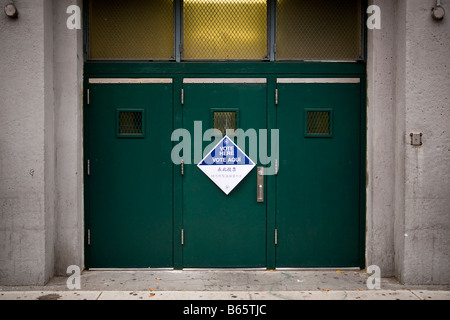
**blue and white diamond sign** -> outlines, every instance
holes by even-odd
[[[226,135],[205,157],[197,166],[202,171],[227,195],[248,175],[255,166],[255,163]]]

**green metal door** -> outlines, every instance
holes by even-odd
[[[228,196],[216,186],[197,166],[197,161],[188,161],[192,164],[184,164],[183,187],[183,267],[199,268],[262,267],[266,266],[266,203],[257,203],[257,168],[253,169],[237,187]],[[185,79],[184,84],[183,126],[190,132],[196,143],[200,143],[204,152],[209,152],[214,146],[211,141],[202,141],[202,136],[205,130],[215,127],[222,130],[226,127],[230,128],[252,129],[256,131],[266,128],[267,122],[266,79]],[[244,151],[249,156],[249,140]],[[257,163],[258,159],[252,158],[253,162]],[[197,129],[193,128],[196,121]],[[199,122],[203,128],[198,128]]]
[[[361,126],[361,90],[360,79],[279,79],[277,84],[279,100],[277,111],[277,125],[280,130],[280,166],[277,178],[277,213],[276,218],[277,232],[276,263],[277,267],[359,267],[361,263],[360,258],[360,222]]]
[[[173,166],[171,161],[172,105],[173,93],[171,79],[90,79],[88,104],[86,108],[87,130],[87,199],[88,203],[87,228],[87,266],[91,268],[166,267],[173,267],[173,243],[172,184]]]

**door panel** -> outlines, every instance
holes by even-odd
[[[278,243],[276,251],[276,267],[359,267],[360,167],[360,83],[319,83],[324,81],[316,83],[278,83],[279,103],[277,110],[277,124],[280,131],[280,167],[277,179],[277,214],[276,221],[278,232]],[[346,82],[342,80],[335,82]]]
[[[256,203],[256,189],[257,173],[255,167],[228,196],[221,190],[197,167],[197,162],[185,165],[183,180],[183,224],[184,232],[183,267],[217,268],[238,267],[264,267],[266,263],[266,203]],[[194,121],[202,121],[202,133],[214,126],[214,119],[213,112],[238,112],[238,127],[245,131],[251,128],[257,130],[266,128],[266,83],[184,83],[184,92],[183,121],[184,126],[198,142],[202,138],[194,135]],[[202,145],[202,150],[208,146],[210,147],[206,152],[212,150],[211,141],[205,141]],[[248,140],[244,152],[249,155]],[[256,164],[258,159],[252,159]]]
[[[186,268],[225,268],[266,267],[268,259],[276,262],[276,267],[354,267],[360,265],[360,204],[361,140],[360,83],[352,83],[324,83],[323,79],[317,79],[316,83],[297,83],[288,78],[286,83],[278,83],[277,127],[280,131],[278,174],[274,179],[276,183],[276,201],[271,212],[267,212],[266,201],[257,203],[257,171],[256,166],[227,197],[197,166],[197,161],[185,161],[181,196],[177,198],[182,207],[182,225],[184,238],[179,266]],[[171,83],[112,84],[90,83],[90,104],[86,107],[87,127],[87,157],[90,161],[90,174],[87,178],[87,201],[90,242],[87,251],[89,268],[173,267],[173,257],[173,239],[179,239],[173,232],[173,167],[171,158],[173,121],[173,89]],[[184,81],[183,127],[191,133],[192,147],[199,142],[206,155],[214,145],[211,141],[202,141],[203,132],[214,126],[214,120],[234,112],[237,128],[258,130],[267,128],[267,81],[230,79],[224,83],[209,79],[209,81]],[[276,253],[267,257],[267,241],[274,229],[267,231],[267,217],[276,215],[277,235]],[[194,127],[195,120],[202,123],[201,137]],[[250,156],[248,138],[243,152]],[[260,167],[259,159],[251,158]]]
[[[148,84],[97,84],[89,84],[90,94],[90,103],[87,108],[88,126],[88,145],[90,164],[88,180],[89,196],[88,200],[90,237],[89,254],[89,267],[117,268],[122,267],[172,267],[173,262],[172,165],[171,159],[172,107],[172,83]]]

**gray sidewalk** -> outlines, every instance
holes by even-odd
[[[331,300],[450,300],[450,286],[406,286],[401,284],[393,278],[381,278],[381,290],[369,290],[366,285],[369,275],[362,271],[321,270],[315,271],[271,271],[203,270],[195,271],[189,270],[181,271],[129,270],[121,271],[84,271],[81,276],[81,290],[69,290],[66,283],[68,277],[56,277],[52,279],[44,286],[0,286],[0,300],[147,300]]]

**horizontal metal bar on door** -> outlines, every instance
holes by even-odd
[[[186,78],[182,80],[184,84],[231,84],[235,83],[244,84],[266,84],[268,79],[264,78]]]
[[[174,268],[89,268],[89,271],[174,271]]]
[[[169,78],[90,78],[89,81],[90,84],[144,84],[165,83],[173,83],[173,79]]]
[[[307,268],[289,267],[284,267],[280,268],[276,268],[277,271],[359,271],[362,269],[358,267],[346,267],[338,268],[332,267],[334,268],[328,267],[317,267]]]
[[[213,271],[211,272],[218,271],[266,271],[269,269],[265,268],[183,268],[183,271]]]
[[[359,83],[361,82],[360,78],[279,78],[276,83],[287,84],[291,83],[295,84],[299,84],[304,83],[304,84],[323,83]]]

